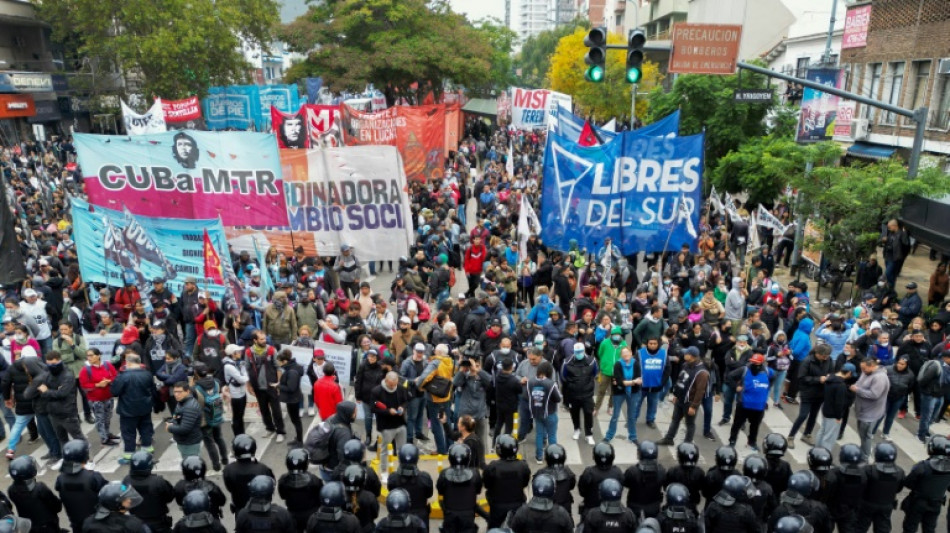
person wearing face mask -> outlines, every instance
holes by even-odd
[[[166,323],[160,320],[156,320],[151,325],[149,338],[144,347],[144,355],[149,362],[149,368],[153,373],[158,372],[165,363],[165,357],[166,353],[171,352],[175,353],[179,359],[182,355],[183,349],[182,343],[176,336],[168,334]]]
[[[274,296],[273,303],[265,308],[262,329],[275,345],[282,344],[290,344],[297,329],[297,319],[294,311],[289,304],[287,293],[283,291],[277,291]]]
[[[35,386],[36,396],[46,402],[48,416],[61,448],[71,439],[85,440],[84,432],[81,430],[76,399],[76,377],[69,368],[64,365],[60,353],[55,351],[50,351],[43,357],[46,361],[48,372],[35,378],[31,388]]]
[[[283,417],[278,399],[278,375],[275,362],[276,350],[273,346],[268,345],[266,334],[260,330],[254,333],[254,344],[245,350],[245,356],[248,366],[251,388],[257,399],[266,430],[265,437],[270,437],[277,433],[277,442],[283,442],[285,433]]]
[[[731,427],[729,444],[734,447],[739,433],[747,420],[749,422],[748,439],[748,449],[754,452],[758,451],[756,444],[758,432],[767,406],[770,383],[774,375],[773,370],[765,365],[765,356],[761,353],[754,353],[749,359],[748,366],[734,370],[730,374],[730,379],[737,385],[735,390],[739,397],[735,419]]]
[[[604,398],[611,389],[615,364],[620,358],[621,350],[628,346],[623,339],[622,330],[620,326],[612,326],[609,338],[599,345],[597,357],[600,374],[598,381],[594,411],[595,416],[601,407]]]
[[[192,354],[192,361],[197,363],[199,362],[205,364],[217,380],[223,381],[223,368],[224,350],[228,343],[226,338],[218,328],[216,323],[212,320],[209,320],[204,323],[204,332],[195,344]]]
[[[565,360],[560,370],[564,401],[569,408],[574,429],[573,440],[579,440],[582,429],[589,445],[594,445],[594,440],[592,431],[593,421],[594,398],[599,370],[597,359],[586,354],[584,343],[578,342],[573,344],[572,357]],[[581,423],[581,415],[582,411],[584,416],[584,424],[582,428]]]
[[[894,352],[890,344],[890,335],[887,333],[882,331],[878,336],[876,341],[873,345],[869,346],[865,355],[867,358],[874,357],[884,366],[889,366],[893,364],[894,358]]]
[[[724,361],[725,368],[723,370],[723,416],[719,423],[720,426],[727,425],[732,418],[734,401],[739,388],[743,385],[735,380],[736,371],[744,368],[752,356],[752,351],[749,345],[749,340],[747,335],[739,335],[736,339],[736,343],[734,349],[730,350],[725,354]]]
[[[398,329],[393,335],[389,347],[392,354],[396,357],[398,361],[402,361],[409,356],[408,351],[414,337],[420,333],[412,327],[412,320],[407,316],[402,316],[399,320]]]

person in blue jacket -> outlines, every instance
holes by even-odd
[[[756,446],[758,431],[761,424],[768,401],[768,394],[774,371],[765,365],[765,356],[761,353],[755,353],[750,357],[748,366],[734,370],[731,377],[738,385],[736,390],[740,396],[733,423],[730,432],[729,445],[734,447],[739,433],[747,420],[749,422],[748,439],[747,443],[750,451],[759,451]]]
[[[535,324],[540,328],[544,326],[549,317],[550,310],[554,308],[556,304],[552,303],[548,294],[549,289],[543,286],[538,289],[539,294],[535,306],[531,309],[526,318]]]
[[[645,346],[639,349],[637,358],[642,378],[641,393],[635,407],[632,423],[637,422],[643,401],[647,400],[646,425],[652,429],[656,428],[655,420],[658,404],[661,399],[662,391],[669,377],[670,371],[669,359],[666,348],[660,346],[659,339],[653,338],[648,340]]]
[[[830,345],[832,349],[831,354],[832,361],[837,361],[838,356],[842,353],[847,340],[850,335],[850,331],[846,328],[842,317],[837,314],[831,314],[820,325],[815,333],[815,336]]]
[[[152,373],[142,365],[140,354],[128,353],[125,359],[125,367],[110,386],[110,391],[118,401],[116,411],[120,418],[120,430],[124,447],[123,457],[119,459],[119,464],[129,464],[136,449],[137,433],[143,450],[154,453],[153,441],[154,427],[151,419],[155,390]]]
[[[799,390],[799,368],[801,364],[808,356],[812,348],[812,343],[810,335],[814,327],[814,321],[806,314],[799,322],[789,342],[789,348],[791,352],[791,365],[788,372],[789,382],[786,398],[789,403],[794,403]]]

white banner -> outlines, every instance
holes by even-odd
[[[349,385],[352,373],[352,355],[353,349],[348,345],[333,344],[317,341],[315,341],[315,348],[323,349],[327,362],[333,363],[339,383],[345,388]]]
[[[161,99],[157,98],[151,108],[145,114],[139,115],[133,110],[122,100],[121,105],[126,132],[130,135],[139,135],[157,133],[162,133],[167,131],[164,112]]]
[[[553,124],[557,117],[557,110],[560,105],[568,110],[572,110],[572,96],[544,89],[533,89],[512,88],[512,125],[517,129],[531,130],[544,128],[549,124]]]
[[[103,360],[110,361],[115,344],[120,341],[121,333],[114,333],[112,334],[87,334],[83,336],[87,346],[87,349],[98,348],[103,357]],[[142,353],[143,358],[146,357]]]
[[[785,227],[780,220],[767,210],[760,204],[756,213],[757,217],[758,225],[774,230],[783,231]]]

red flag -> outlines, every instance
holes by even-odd
[[[598,140],[589,121],[585,120],[584,125],[579,137],[578,144],[586,147],[595,146],[599,144]]]
[[[204,273],[204,277],[210,279],[215,285],[224,285],[223,268],[219,255],[212,244],[207,230],[205,228],[203,238]]]

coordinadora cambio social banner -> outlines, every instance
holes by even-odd
[[[662,251],[669,237],[670,250],[685,243],[694,246],[702,195],[703,151],[703,135],[680,137],[657,137],[639,134],[635,131],[618,134],[613,141],[598,146],[584,147],[565,137],[549,132],[545,154],[541,214],[544,242],[555,249],[568,250],[573,239],[582,248],[595,252],[608,236],[625,254]]]

